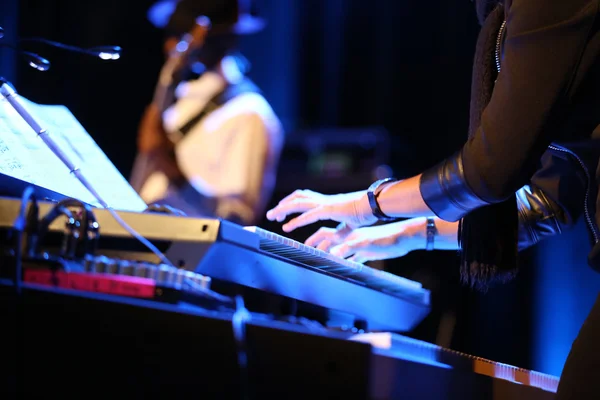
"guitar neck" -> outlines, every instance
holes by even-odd
[[[155,90],[152,102],[162,113],[173,101],[175,88],[179,82],[182,71],[186,68],[191,53],[203,46],[210,27],[210,20],[205,17],[199,17],[191,31],[183,35],[178,43],[170,53],[167,61],[163,67],[157,84]]]
[[[154,91],[152,102],[162,113],[174,100],[174,93],[177,83],[175,77],[175,70],[180,61],[177,54],[172,54],[163,67]]]

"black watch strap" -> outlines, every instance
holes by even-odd
[[[372,184],[367,191],[367,195],[369,202],[370,207],[373,214],[378,220],[387,222],[396,220],[396,218],[391,217],[385,214],[381,209],[378,203],[377,198],[383,184],[397,181],[397,179],[391,178],[387,178],[376,181]]]
[[[434,250],[434,244],[435,238],[437,234],[437,229],[435,223],[435,221],[433,217],[428,217],[427,219],[426,232],[426,251],[430,251]]]

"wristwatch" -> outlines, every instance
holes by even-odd
[[[437,229],[435,223],[435,221],[433,217],[427,217],[426,222],[427,220],[426,231],[426,251],[430,251],[434,250],[434,243],[435,237],[437,234]]]
[[[385,178],[375,182],[369,187],[367,191],[367,195],[369,202],[370,207],[373,214],[378,220],[386,222],[395,221],[396,219],[385,214],[381,209],[377,201],[377,197],[382,190],[382,186],[386,183],[398,181],[394,178]]]

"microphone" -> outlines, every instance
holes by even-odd
[[[121,48],[118,46],[102,46],[98,47],[94,47],[86,50],[91,54],[95,54],[98,57],[104,60],[116,60],[120,58],[121,52]]]
[[[120,46],[99,46],[86,49],[42,38],[33,37],[31,38],[24,38],[19,40],[19,42],[36,42],[46,44],[50,46],[73,52],[90,55],[91,56],[97,57],[103,60],[116,60],[120,58],[122,50]]]
[[[29,66],[39,71],[45,71],[49,70],[51,65],[48,60],[35,53],[20,50],[13,46],[6,43],[0,43],[0,47],[4,47],[9,48],[14,51],[18,53],[25,58]]]
[[[49,61],[42,57],[37,54],[25,51],[21,51],[21,55],[25,57],[28,62],[29,66],[39,71],[43,72],[49,70],[51,65]]]

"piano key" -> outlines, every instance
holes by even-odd
[[[260,249],[265,251],[325,272],[356,281],[378,290],[383,290],[391,294],[414,298],[423,299],[428,296],[428,292],[422,288],[422,284],[404,278],[335,256],[329,253],[257,227],[246,227],[245,229],[255,233],[261,238]]]

